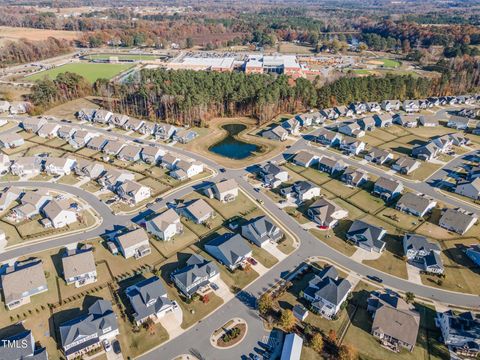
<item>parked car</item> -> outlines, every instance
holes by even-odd
[[[248,262],[253,265],[256,265],[257,263],[257,261],[253,258],[248,258]]]
[[[112,344],[114,353],[116,354],[120,354],[121,352],[121,348],[120,344],[118,340],[114,340]]]
[[[368,275],[367,278],[371,280],[376,282],[381,283],[383,282],[383,280],[377,276],[372,275]]]
[[[112,349],[111,345],[109,341],[105,339],[103,342],[103,345],[106,352],[107,350],[107,352],[111,350]]]

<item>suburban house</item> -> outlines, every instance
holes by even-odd
[[[77,129],[73,127],[66,125],[62,125],[58,130],[58,137],[66,141],[68,141],[70,140]]]
[[[345,163],[341,160],[336,160],[332,158],[325,156],[320,158],[318,165],[318,169],[323,172],[325,172],[331,175],[333,175],[338,172],[342,172],[346,167]]]
[[[11,162],[9,156],[4,154],[0,154],[0,173],[1,175],[5,174],[10,170]]]
[[[64,199],[66,200],[51,200],[45,205],[41,211],[45,217],[41,222],[45,227],[63,228],[64,227],[77,222],[77,214],[75,210],[71,207],[71,201]]]
[[[39,345],[35,340],[31,331],[29,330],[22,330],[20,331],[0,338],[0,359],[11,360],[48,360],[48,354],[46,348]]]
[[[362,141],[358,140],[355,138],[347,136],[346,136],[341,140],[340,145],[340,149],[350,154],[358,155],[361,152],[365,149],[365,145],[367,145]]]
[[[117,236],[116,239],[119,249],[123,256],[126,258],[134,257],[136,259],[149,255],[151,252],[148,235],[142,228],[137,228],[139,229],[132,230]]]
[[[33,191],[30,190],[25,192],[20,201],[21,204],[12,209],[13,213],[15,214],[18,219],[30,219],[39,214],[44,207],[52,198],[47,191],[41,189]]]
[[[453,145],[458,146],[466,146],[470,144],[471,143],[470,139],[469,139],[462,135],[457,133],[451,133],[453,134],[448,134],[446,135]]]
[[[166,140],[170,139],[174,135],[177,130],[178,129],[174,126],[169,124],[157,124],[157,126],[154,131],[155,138],[161,140]]]
[[[86,109],[84,108],[75,113],[75,115],[79,121],[92,121],[93,118],[95,114],[96,109]]]
[[[98,178],[98,182],[102,187],[107,188],[112,191],[115,192],[118,186],[127,180],[133,181],[135,177],[134,174],[128,171],[122,170],[112,169],[108,169],[102,176]]]
[[[146,230],[160,240],[169,241],[175,236],[179,234],[183,233],[183,226],[178,215],[173,209],[169,209],[165,211],[146,221],[145,226]]]
[[[113,116],[112,112],[111,112],[107,110],[99,109],[100,110],[96,110],[92,120],[93,122],[105,124],[109,122],[110,118]]]
[[[437,202],[433,199],[423,194],[416,194],[409,192],[407,192],[399,199],[396,205],[396,209],[405,213],[420,217],[424,216],[428,213],[436,206]]]
[[[101,346],[104,340],[113,340],[119,333],[117,318],[110,301],[99,299],[94,302],[88,309],[86,313],[60,324],[58,330],[60,338],[60,344],[67,360],[83,357],[86,353]]]
[[[58,176],[69,175],[75,167],[76,161],[75,159],[67,157],[68,158],[47,157],[44,164],[44,169],[47,174],[53,176]]]
[[[320,187],[319,187],[311,182],[301,180],[303,181],[297,181],[290,186],[281,189],[280,192],[283,196],[297,199],[297,202],[300,203],[314,198],[320,196]]]
[[[97,136],[97,133],[92,132],[85,130],[79,130],[74,133],[72,137],[70,138],[69,143],[73,148],[77,149],[85,146],[93,137]]]
[[[334,147],[340,145],[340,142],[343,137],[340,133],[334,132],[323,128],[316,134],[315,138],[317,142],[323,145],[328,146]]]
[[[266,216],[262,216],[250,220],[250,221],[241,227],[241,235],[252,243],[260,247],[262,247],[270,242],[276,243],[284,237],[283,231],[276,225]]]
[[[379,253],[383,251],[386,245],[384,241],[381,241],[386,234],[386,230],[380,227],[372,225],[360,220],[355,220],[350,227],[346,234],[346,238],[354,243],[361,248],[371,252],[373,251]]]
[[[460,208],[456,209],[445,209],[439,221],[439,226],[440,226],[448,230],[453,231],[461,235],[465,234],[478,220],[478,214],[470,213]]]
[[[471,312],[464,312],[456,315],[451,309],[442,313],[437,313],[437,316],[435,320],[437,326],[441,330],[443,342],[455,353],[461,356],[465,356],[471,358],[477,357],[480,352],[480,320]]]
[[[419,118],[419,124],[425,127],[435,127],[439,125],[439,119],[435,116],[437,115],[421,115]]]
[[[175,165],[175,170],[168,174],[178,180],[184,180],[189,179],[203,172],[204,171],[204,167],[203,163],[196,161],[189,162],[184,160],[179,160]]]
[[[175,306],[168,298],[167,293],[159,278],[155,276],[152,277],[138,282],[137,283],[126,288],[125,293],[133,310],[132,318],[138,326],[139,325],[150,319],[156,322],[169,313],[173,313]]]
[[[301,114],[296,116],[302,125],[303,126],[310,126],[315,124],[316,125],[322,124],[327,118],[328,117],[324,116],[321,112],[316,112],[310,111],[309,113]]]
[[[393,123],[393,118],[391,114],[387,113],[386,114],[382,114],[378,115],[379,114],[374,115],[375,123],[376,126],[380,128],[387,127],[391,126]]]
[[[186,144],[198,137],[198,133],[192,130],[188,129],[183,129],[176,131],[174,135],[173,136],[173,140],[178,142],[182,144]]]
[[[363,171],[352,167],[348,167],[343,173],[341,177],[341,181],[345,182],[348,185],[358,187],[362,186],[369,178],[367,174]]]
[[[212,185],[208,190],[212,191],[211,192],[211,196],[220,201],[224,203],[233,201],[238,197],[239,187],[235,179],[229,179],[223,180]]]
[[[295,333],[290,333],[285,336],[285,339],[282,348],[280,360],[300,360],[302,351],[303,343],[304,339]]]
[[[22,191],[18,188],[11,186],[12,187],[7,187],[0,191],[0,211],[4,211],[8,208],[9,208],[12,203],[19,198],[22,193]]]
[[[60,130],[60,125],[53,123],[48,123],[44,125],[38,130],[37,131],[37,135],[43,138],[50,138],[55,137],[58,133],[59,128]]]
[[[37,133],[38,130],[43,126],[49,122],[44,118],[43,117],[39,118],[32,117],[28,117],[23,119],[21,123],[22,127],[26,132],[30,132]]]
[[[382,109],[381,105],[377,102],[367,102],[366,105],[366,110],[369,112],[377,112],[377,113],[381,111]]]
[[[371,332],[374,337],[377,338],[384,347],[394,352],[398,352],[403,348],[411,352],[414,348],[416,343],[420,324],[420,315],[417,311],[397,294],[390,291],[384,292],[372,291],[367,301],[367,311],[372,315],[373,319]]]
[[[157,127],[162,135],[163,135],[162,131],[160,130],[161,128],[160,126],[156,126],[156,124],[152,122],[146,121],[142,124],[142,126],[136,131],[139,133],[143,135],[152,135],[156,133]],[[158,137],[155,138],[158,139]]]
[[[67,284],[67,285],[74,284],[76,288],[86,285],[91,284],[97,281],[97,274],[95,261],[92,247],[79,248],[81,249],[67,250],[62,258],[63,276]]]
[[[103,147],[102,152],[108,155],[115,156],[119,153],[122,149],[126,145],[124,141],[116,140],[109,140],[107,144]]]
[[[117,158],[124,161],[133,162],[140,160],[140,154],[142,149],[138,146],[132,145],[127,145],[123,147],[122,147],[120,151],[117,155]]]
[[[349,107],[356,115],[360,115],[367,111],[367,104],[362,102],[354,102],[349,105]]]
[[[309,281],[308,287],[303,290],[303,297],[311,303],[311,308],[320,315],[328,319],[334,319],[340,310],[342,305],[347,299],[352,287],[351,283],[347,280],[343,278],[339,278],[336,268],[329,266],[325,266],[320,273],[315,275],[314,278]]]
[[[373,116],[368,116],[358,120],[357,122],[362,130],[365,131],[373,131],[375,128],[375,120]]]
[[[79,159],[76,164],[74,170],[76,175],[81,176],[87,177],[91,179],[97,179],[105,172],[105,168],[103,164],[98,162],[94,162],[87,160],[83,159]]]
[[[13,265],[6,267],[0,277],[3,293],[3,299],[8,310],[14,309],[31,302],[31,297],[44,292],[48,290],[47,282],[43,268],[42,261],[38,259],[33,259],[21,262],[17,262]]]
[[[296,319],[300,321],[305,321],[309,314],[309,312],[303,305],[297,304],[292,308],[292,310],[293,314]]]
[[[384,100],[383,102],[382,100],[381,106],[382,110],[389,112],[392,111],[399,111],[400,109],[401,104],[400,101],[396,100]]]
[[[169,152],[165,154],[164,154],[161,161],[161,166],[169,170],[174,170],[176,165],[181,159],[175,155]]]
[[[434,159],[442,152],[440,148],[432,141],[424,145],[418,145],[412,148],[412,156],[419,159],[426,161],[428,161]]]
[[[5,134],[0,134],[0,147],[3,148],[9,149],[18,147],[23,145],[24,141],[23,137],[16,133],[3,133]]]
[[[416,160],[409,157],[404,156],[400,156],[391,167],[394,170],[402,174],[409,174],[416,170],[420,166],[420,162],[416,161]]]
[[[109,122],[115,126],[118,127],[123,127],[128,120],[129,120],[129,117],[127,115],[121,114],[115,114],[110,118]]]
[[[306,167],[310,167],[317,164],[318,162],[319,156],[313,154],[307,151],[303,150],[301,150],[293,157],[292,162],[297,165],[299,166]]]
[[[185,297],[190,298],[199,290],[208,286],[219,278],[220,274],[219,270],[215,263],[209,261],[197,254],[193,254],[187,259],[185,267],[178,269],[172,273],[171,277],[175,284]]]
[[[281,168],[272,162],[267,162],[260,170],[260,176],[262,180],[265,185],[272,188],[276,188],[284,182],[288,181],[289,175],[287,171]]]
[[[438,147],[440,152],[443,153],[450,151],[452,147],[453,143],[453,138],[448,134],[446,135],[436,137],[432,140],[431,141]]]
[[[471,119],[465,117],[454,115],[453,115],[448,119],[447,126],[448,127],[453,128],[459,130],[467,130],[471,123]]]
[[[232,271],[239,267],[243,266],[252,255],[252,250],[245,239],[239,234],[226,233],[217,237],[206,244],[205,245],[205,250],[222,264]]]
[[[347,122],[349,123],[344,123],[338,126],[338,132],[351,137],[357,137],[357,138],[365,136],[365,134],[364,130],[362,130],[360,125],[356,122]]]
[[[147,199],[151,196],[151,188],[135,181],[130,180],[126,179],[123,183],[119,185],[116,189],[117,194],[125,201],[131,204],[137,204]]]
[[[285,141],[286,140],[288,135],[288,131],[286,129],[279,125],[275,126],[274,126],[269,129],[262,132],[262,137],[264,137],[271,140],[281,141]]]
[[[367,153],[364,158],[368,161],[371,162],[381,165],[385,164],[384,163],[393,159],[393,154],[390,152],[380,148],[372,147]]]
[[[403,190],[403,184],[399,181],[383,177],[381,177],[376,181],[374,185],[373,194],[380,197],[386,201],[388,201],[395,198],[401,194]]]
[[[474,265],[480,266],[480,245],[477,244],[469,246],[465,251],[465,254],[476,264]]]
[[[142,148],[141,155],[142,160],[148,164],[157,164],[161,158],[161,157],[165,155],[165,151],[159,147],[155,146],[147,146]]]
[[[472,166],[468,171],[467,175],[467,179],[470,180],[477,179],[475,178],[480,178],[480,166]]]
[[[466,180],[457,182],[455,190],[455,193],[465,196],[466,196],[475,200],[480,199],[480,177],[478,177],[472,180]]]
[[[284,129],[288,131],[289,134],[294,135],[299,135],[300,133],[301,125],[299,121],[294,117],[282,122],[281,125]]]
[[[418,126],[418,116],[414,115],[406,115],[396,114],[393,118],[393,123],[397,124],[401,126],[409,128],[413,128]]]
[[[333,120],[337,119],[339,117],[336,111],[332,108],[325,108],[327,109],[323,109],[320,111],[320,115],[326,118],[326,119]]]
[[[106,138],[102,136],[97,136],[93,138],[86,144],[86,147],[93,150],[100,151],[106,146],[109,140]]]
[[[216,214],[212,207],[203,199],[196,199],[188,202],[184,204],[178,209],[185,217],[198,224],[202,224],[215,217]]]
[[[403,110],[408,113],[416,112],[420,111],[419,103],[418,100],[406,100],[402,102],[402,110]]]
[[[437,244],[429,242],[424,236],[413,234],[405,234],[403,238],[403,245],[404,253],[408,261],[421,265],[426,272],[440,274],[444,272],[443,263],[440,256],[441,249]]]
[[[338,224],[338,221],[348,216],[348,211],[342,208],[332,201],[325,198],[321,198],[312,203],[307,210],[307,216],[313,221],[318,224],[321,228],[326,229],[332,228]]]
[[[137,131],[143,126],[144,122],[143,120],[133,119],[135,118],[129,118],[125,124],[123,125],[123,129],[128,130]]]
[[[338,106],[334,107],[334,111],[338,114],[339,117],[350,117],[354,115],[354,111],[350,108],[342,105],[343,106]]]

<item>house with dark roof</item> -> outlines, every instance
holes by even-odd
[[[444,344],[455,353],[459,355],[471,358],[476,358],[480,352],[480,320],[471,312],[465,312],[458,314],[454,313],[451,309],[442,313],[437,313],[437,316],[435,320],[437,327],[439,327],[441,331]]]
[[[478,266],[480,266],[480,245],[476,244],[470,246],[465,250],[465,254]]]
[[[363,249],[372,252],[376,252],[381,253],[384,249],[386,244],[382,239],[386,234],[386,230],[381,227],[369,224],[363,221],[359,220],[355,220],[350,227],[346,234],[346,238],[353,243]]]
[[[296,181],[293,185],[289,186],[280,189],[280,193],[284,196],[288,198],[289,197],[296,199],[298,203],[301,203],[314,198],[320,196],[320,187],[319,187],[311,182],[301,180],[303,181]]]
[[[279,125],[278,125],[262,132],[262,137],[264,137],[271,140],[281,141],[285,141],[286,140],[288,135],[288,131],[281,126]]]
[[[384,163],[393,159],[393,154],[390,152],[386,150],[374,147],[371,148],[371,149],[367,151],[367,153],[364,158],[368,161],[376,164],[383,165]]]
[[[478,220],[478,214],[470,213],[463,209],[459,208],[457,209],[448,209],[444,210],[442,215],[439,221],[439,226],[462,235],[466,233]]]
[[[35,340],[31,331],[29,330],[23,330],[7,336],[0,338],[0,359],[5,360],[48,360],[48,356],[46,348],[36,344]]]
[[[309,281],[308,287],[304,289],[303,294],[304,298],[311,303],[311,308],[320,315],[328,319],[334,319],[340,310],[342,305],[347,299],[352,287],[349,281],[343,278],[339,278],[337,270],[331,266],[326,266],[320,273],[315,275],[314,278]]]
[[[348,216],[348,211],[342,208],[332,201],[325,198],[321,198],[311,204],[307,210],[307,215],[310,219],[316,223],[322,228],[326,229],[335,227],[338,223],[338,221]]]
[[[232,271],[244,265],[248,258],[252,257],[252,250],[245,239],[239,234],[226,233],[217,237],[206,244],[205,245],[205,250],[222,264]]]
[[[345,182],[348,185],[358,187],[362,186],[365,182],[369,179],[368,174],[361,170],[353,168],[354,167],[348,167],[344,172],[341,177],[341,181]]]
[[[424,145],[418,145],[412,148],[411,153],[412,156],[419,159],[426,161],[428,161],[434,159],[440,154],[442,153],[441,149],[433,142],[430,142]]]
[[[167,314],[174,311],[175,304],[170,301],[167,296],[167,293],[160,280],[156,275],[155,277],[148,278],[126,288],[125,293],[133,310],[133,314],[131,314],[136,324],[139,325],[150,319],[156,322]]]
[[[420,314],[410,305],[405,302],[399,295],[392,292],[387,292],[373,291],[370,296],[367,302],[367,311],[372,315],[373,319],[371,332],[373,336],[379,340],[382,346],[394,352],[399,352],[402,348],[412,352],[415,346],[418,334],[420,323]]]
[[[403,184],[396,180],[390,179],[385,177],[381,177],[375,182],[373,191],[371,192],[375,195],[381,197],[384,201],[389,201],[395,198],[401,194],[403,190]]]
[[[284,233],[272,220],[265,216],[261,216],[253,219],[249,221],[241,227],[241,235],[248,240],[258,246],[262,247],[270,242],[276,243],[284,237]]]
[[[400,156],[391,167],[394,170],[402,174],[406,174],[407,175],[411,173],[416,170],[420,166],[420,162],[416,161],[416,160],[406,156]]]
[[[438,244],[430,242],[423,236],[415,234],[405,234],[403,241],[403,245],[404,253],[408,261],[421,266],[426,272],[440,274],[444,272],[443,262],[440,256],[441,250]]]
[[[219,278],[220,274],[219,270],[215,263],[209,261],[197,254],[192,254],[186,262],[186,266],[177,270],[172,273],[171,278],[180,291],[188,298],[189,298],[199,290],[210,285],[210,283],[214,283]]]
[[[289,175],[287,171],[281,168],[274,163],[268,162],[262,166],[260,170],[259,175],[265,185],[272,188],[276,188],[284,182],[288,181]]]
[[[436,206],[437,202],[433,199],[423,194],[406,193],[397,201],[396,208],[398,210],[415,216],[422,217],[428,213]]]
[[[84,314],[60,324],[58,329],[60,344],[63,352],[67,360],[84,356],[88,352],[101,346],[104,340],[108,341],[114,339],[119,333],[117,317],[112,308],[111,301],[100,299],[94,302],[87,310]]]

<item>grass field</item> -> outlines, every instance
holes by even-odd
[[[109,60],[110,57],[117,57],[120,61],[124,60],[125,61],[148,60],[153,60],[158,58],[160,57],[156,55],[146,54],[94,54],[86,56],[85,55],[85,59],[90,60]]]
[[[384,67],[395,68],[400,66],[400,62],[390,59],[382,58],[380,59],[376,59],[376,61],[382,62]]]
[[[101,78],[111,79],[111,78],[132,67],[134,65],[128,64],[104,64],[82,63],[68,64],[58,67],[40,72],[26,77],[26,79],[35,81],[47,77],[53,80],[59,73],[71,72],[76,73],[86,78],[90,82],[92,83]]]

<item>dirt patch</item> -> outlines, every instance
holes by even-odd
[[[217,342],[217,346],[225,348],[226,347],[231,347],[237,344],[242,341],[246,334],[246,325],[242,323],[243,324],[239,324],[232,328],[228,330],[226,334],[218,339]],[[224,336],[235,331],[239,332],[238,333],[234,338],[226,342],[224,340]]]
[[[19,27],[14,27],[0,26],[0,45],[2,45],[8,41],[17,41],[22,38],[26,38],[32,41],[39,41],[48,39],[50,37],[69,40],[73,40],[78,39],[81,34],[80,32],[59,30],[40,29]]]

